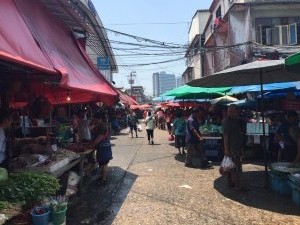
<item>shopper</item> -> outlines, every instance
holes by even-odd
[[[137,129],[138,123],[138,119],[135,113],[133,112],[135,111],[131,111],[129,115],[127,117],[127,125],[128,125],[130,129],[131,136],[133,139],[133,130],[135,131],[136,137],[137,138],[138,138]]]
[[[185,141],[186,135],[186,124],[185,120],[182,115],[182,112],[178,111],[177,114],[173,124],[173,132],[175,135],[175,148],[177,148],[179,152],[180,155],[185,154],[184,148],[186,147]]]
[[[90,141],[91,139],[91,132],[89,127],[90,123],[91,122],[87,119],[86,112],[84,110],[80,110],[77,115],[79,119],[78,122],[78,127],[77,125],[78,131],[78,141],[81,143],[86,143]]]
[[[157,111],[158,124],[158,128],[162,130],[166,129],[165,128],[165,124],[164,111],[163,113],[162,109],[159,109],[158,113]]]
[[[111,159],[113,159],[112,154],[112,150],[110,141],[111,137],[109,126],[108,126],[106,114],[103,112],[99,112],[95,114],[91,125],[92,129],[92,133],[93,139],[92,141],[88,143],[87,147],[90,148],[96,148],[97,152],[97,161],[98,161],[101,172],[101,176],[99,182],[102,186],[103,185],[107,183],[108,171],[108,165]]]
[[[287,161],[289,162],[298,161],[300,160],[299,143],[300,134],[298,124],[298,116],[297,112],[293,111],[288,111],[286,121],[284,121],[276,132],[275,134],[275,138],[279,141],[283,142],[284,144],[282,152],[282,156],[281,160]]]
[[[165,121],[166,119],[167,130],[169,134],[170,136],[172,132],[172,128],[173,116],[171,112],[167,112],[166,114]]]
[[[186,136],[187,152],[186,156],[185,165],[187,167],[195,167],[192,163],[193,156],[196,154],[199,156],[201,163],[200,167],[204,169],[209,167],[209,166],[203,147],[203,140],[200,132],[199,129],[200,123],[198,122],[204,119],[205,113],[203,108],[193,108],[192,113],[188,119],[187,123]]]
[[[9,156],[7,148],[7,144],[5,130],[11,127],[11,114],[6,110],[0,109],[0,167],[2,167],[8,169],[9,165]]]
[[[238,191],[243,191],[248,189],[241,187],[240,178],[242,170],[242,164],[241,160],[243,147],[243,142],[244,138],[243,129],[239,120],[239,108],[235,105],[230,105],[227,111],[227,115],[222,124],[223,128],[223,133],[225,156],[231,157],[231,158],[234,163],[236,167],[231,171],[227,174],[227,178],[228,186],[233,187]]]
[[[151,111],[149,111],[145,120],[147,135],[148,139],[148,143],[153,145],[154,143],[154,139],[153,141],[154,136],[155,120],[155,119],[152,115]]]

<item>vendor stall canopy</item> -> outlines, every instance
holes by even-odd
[[[216,97],[224,95],[224,93],[228,92],[232,88],[228,87],[209,88],[199,87],[194,87],[186,85],[183,86],[178,88],[176,88],[165,93],[161,96],[173,96],[177,98],[196,99],[204,99]]]
[[[0,60],[21,64],[50,75],[53,74],[61,74],[61,79],[58,86],[55,91],[67,94],[69,89],[77,98],[72,100],[72,95],[70,98],[72,102],[101,101],[108,105],[114,104],[118,99],[118,94],[111,84],[107,82],[97,69],[94,66],[81,46],[73,36],[69,29],[58,19],[52,14],[37,0],[24,1],[20,0],[0,0]],[[53,104],[59,104],[67,101],[67,96],[65,94],[62,99],[57,100],[57,96],[50,97]],[[54,94],[50,86],[49,86],[47,96]]]
[[[234,67],[221,71],[209,76],[191,81],[188,85],[198,87],[215,87],[234,86],[255,85],[266,84],[287,82],[300,81],[300,74],[292,73],[285,70],[284,60],[269,60],[267,61],[257,61],[250,63]]]

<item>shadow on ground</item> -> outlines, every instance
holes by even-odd
[[[92,177],[88,177],[84,180],[85,186],[82,194],[75,197],[69,202],[68,208],[67,221],[67,225],[109,225],[113,222],[121,207],[137,178],[137,175],[128,172],[118,167],[110,167],[110,174],[108,182],[105,186],[100,186],[97,182],[97,176]]]
[[[220,193],[224,196],[232,200],[244,205],[251,207],[265,210],[282,214],[291,215],[300,215],[300,210],[294,205],[292,201],[291,196],[282,196],[275,193],[270,188],[268,189],[264,188],[264,171],[250,171],[243,173],[242,180],[245,186],[249,187],[250,191],[242,193],[238,193],[232,189],[227,187],[226,180],[225,176],[218,178],[214,181],[214,188]]]
[[[185,162],[185,155],[177,154],[176,154],[174,158],[176,160],[180,162]]]

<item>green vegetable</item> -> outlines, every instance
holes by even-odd
[[[58,191],[60,187],[58,179],[50,175],[41,173],[31,172],[23,172],[11,174],[8,180],[4,182],[0,183],[0,201],[4,201],[15,202],[21,203],[23,205],[31,204],[37,201],[39,201],[46,197],[53,195]]]
[[[8,179],[8,173],[6,169],[4,168],[0,168],[0,182],[4,181]]]

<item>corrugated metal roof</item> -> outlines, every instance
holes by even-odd
[[[111,70],[116,73],[118,69],[117,67],[115,58],[112,50],[105,30],[103,28],[101,23],[100,25],[95,16],[81,1],[75,0],[40,0],[49,10],[49,11],[59,18],[71,30],[84,31],[87,33],[87,45],[91,48],[100,56],[109,56],[111,64]]]

